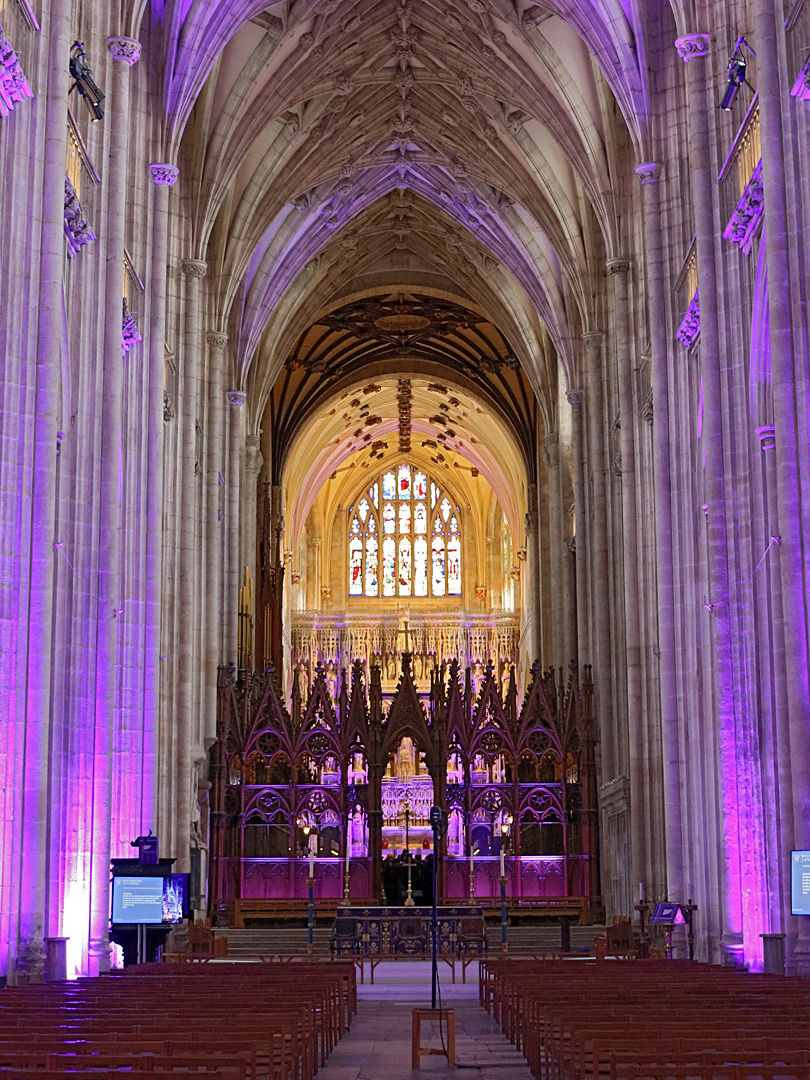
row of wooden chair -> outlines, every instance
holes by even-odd
[[[480,994],[483,1006],[494,1015],[511,1041],[524,1053],[532,1073],[539,1080],[809,1080],[810,979],[761,975],[678,961],[545,961],[505,958],[481,961]]]
[[[0,1076],[5,1080],[49,1080],[57,1076],[80,1080],[111,1072],[143,1072],[158,1080],[204,1073],[207,1080],[311,1080],[347,1029],[357,1009],[355,966],[350,960],[288,964],[237,963],[140,965],[119,974],[67,983],[5,989],[0,997]]]

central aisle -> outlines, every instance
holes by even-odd
[[[421,1073],[451,1075],[442,1056],[424,1056],[419,1074],[411,1070],[411,1010],[415,1007],[431,1007],[431,971],[429,961],[382,963],[375,972],[375,985],[358,985],[358,1012],[350,1031],[335,1048],[326,1065],[317,1075],[317,1080],[410,1080]],[[442,1007],[455,1009],[457,1067],[464,1067],[463,1077],[503,1080],[533,1080],[524,1058],[513,1048],[492,1019],[479,1005],[477,967],[473,964],[468,970],[468,983],[451,985],[449,968],[441,963],[439,973]],[[440,1047],[438,1027],[423,1024],[421,1045]]]

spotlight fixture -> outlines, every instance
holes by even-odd
[[[84,100],[93,122],[97,122],[104,117],[104,111],[101,104],[105,96],[93,79],[91,70],[85,54],[83,42],[76,40],[71,49],[69,65],[70,74],[74,81],[70,90],[77,89],[80,95]]]
[[[726,74],[727,84],[719,107],[726,111],[730,110],[736,97],[739,87],[745,83],[753,93],[753,88],[746,78],[747,62],[742,50],[744,49],[753,57],[757,56],[744,37],[744,35],[740,35],[735,44],[734,50],[729,60]]]

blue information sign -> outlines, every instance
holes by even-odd
[[[793,850],[791,854],[791,909],[793,915],[810,915],[810,850]]]

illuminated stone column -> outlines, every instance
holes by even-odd
[[[683,896],[683,856],[681,806],[679,703],[677,695],[675,627],[673,577],[673,533],[670,454],[669,385],[669,355],[665,320],[662,316],[669,301],[664,281],[659,190],[660,165],[649,162],[635,167],[642,186],[646,260],[648,320],[651,345],[653,420],[652,452],[654,476],[659,687],[661,716],[667,880],[668,895]]]
[[[206,746],[216,738],[216,703],[217,669],[225,658],[222,654],[221,620],[225,525],[223,492],[225,479],[224,426],[225,397],[224,392],[225,365],[224,352],[228,339],[226,335],[211,331],[207,336],[209,359],[206,478],[208,495],[206,509],[206,579],[205,671],[204,676],[206,711],[203,726],[203,736]]]
[[[241,565],[239,539],[240,482],[241,472],[241,455],[244,444],[244,410],[247,394],[242,391],[232,390],[227,392],[227,399],[230,405],[228,435],[227,565],[225,598],[226,652],[227,662],[236,665],[238,657],[238,596],[241,577]]]
[[[157,788],[157,756],[160,727],[161,683],[161,626],[164,525],[164,472],[166,293],[169,209],[169,191],[177,182],[178,168],[164,163],[156,163],[149,166],[154,185],[151,248],[150,309],[148,399],[146,574],[145,588],[143,744],[142,828],[157,830],[158,821]],[[160,827],[165,828],[167,823],[163,820]]]
[[[612,290],[613,312],[618,378],[617,382],[620,418],[620,435],[625,644],[628,724],[627,767],[630,783],[630,803],[632,870],[631,879],[633,883],[647,879],[646,828],[647,780],[646,773],[641,644],[641,622],[639,604],[638,552],[635,447],[637,414],[633,391],[633,368],[628,295],[629,260],[613,258],[607,264]]]
[[[776,434],[773,424],[758,429],[763,468],[766,532],[771,543],[767,558],[767,585],[768,601],[763,610],[759,630],[764,640],[769,640],[768,656],[772,666],[775,745],[772,761],[763,763],[763,774],[769,769],[777,791],[783,794],[768,807],[768,812],[777,818],[779,840],[772,860],[777,862],[773,876],[775,882],[785,870],[785,861],[792,846],[794,833],[793,800],[783,795],[792,789],[790,740],[791,732],[788,693],[788,676],[786,665],[784,619],[782,596],[781,569],[774,537],[779,537],[778,524],[779,517],[776,470]],[[803,920],[789,917],[791,908],[789,889],[781,897],[771,897],[771,909],[781,907],[780,920],[769,927],[772,932],[785,932],[788,937],[788,954],[795,952],[798,926]]]
[[[575,523],[575,559],[577,648],[579,665],[590,663],[588,644],[587,575],[587,564],[584,521],[585,517],[585,490],[582,406],[584,391],[580,389],[571,389],[566,392],[566,397],[571,407],[574,489]]]
[[[591,586],[593,619],[592,633],[594,672],[594,689],[601,744],[602,776],[604,781],[615,778],[618,745],[612,689],[609,544],[607,533],[607,497],[605,467],[605,367],[603,355],[603,334],[596,332],[583,334],[585,354],[584,368],[588,386],[587,416],[588,422],[590,471],[592,478],[592,525],[589,544],[592,574]]]
[[[775,439],[775,465],[780,543],[777,555],[780,568],[787,682],[794,831],[792,847],[810,850],[810,690],[806,612],[807,585],[803,562],[802,514],[805,509],[799,471],[797,440],[807,438],[806,428],[800,427],[796,401],[797,387],[804,378],[802,340],[794,341],[791,314],[792,296],[785,180],[785,142],[782,131],[784,94],[779,81],[780,61],[776,37],[777,18],[782,19],[772,0],[753,0],[760,116],[769,324]],[[810,927],[800,918],[798,939],[790,967],[804,974],[810,971]]]
[[[32,313],[31,333],[37,333],[35,408],[33,446],[27,634],[27,672],[19,672],[27,687],[24,729],[17,732],[20,760],[20,825],[14,833],[11,856],[17,868],[10,901],[20,914],[9,918],[8,964],[12,980],[41,979],[44,965],[43,937],[45,893],[47,877],[49,773],[54,585],[57,435],[61,403],[60,361],[63,331],[64,197],[67,138],[66,114],[69,83],[66,70],[71,41],[72,0],[52,0],[48,21],[48,81],[42,105],[44,144],[38,310]]]
[[[199,677],[200,640],[199,613],[195,592],[199,572],[198,543],[200,481],[197,475],[197,430],[200,405],[200,374],[202,366],[201,332],[201,283],[207,271],[206,263],[196,260],[187,260],[181,265],[186,281],[185,314],[181,355],[180,428],[180,489],[177,564],[177,599],[178,609],[176,646],[177,700],[176,733],[177,745],[175,806],[177,823],[175,856],[177,871],[182,872],[189,870],[190,826],[192,811],[192,764],[197,750],[198,716],[199,699],[195,692]]]
[[[735,715],[735,686],[731,631],[725,486],[723,423],[724,404],[721,383],[717,269],[715,259],[715,182],[711,162],[708,103],[704,58],[709,54],[711,40],[708,34],[693,34],[679,38],[675,45],[687,66],[687,91],[691,182],[700,298],[700,338],[699,351],[703,390],[702,435],[705,454],[704,487],[707,514],[708,594],[712,641],[716,715],[707,732],[707,746],[719,738],[723,819],[725,905],[721,947],[735,965],[743,962],[743,933],[745,937],[745,959],[761,958],[761,923],[757,918],[763,900],[760,879],[762,869],[761,816],[754,812],[745,815],[748,819],[744,827],[740,819],[738,761],[749,755],[749,810],[755,811],[758,761],[754,759],[751,731],[744,735],[745,717]],[[747,897],[751,902],[744,913],[743,905]],[[745,853],[740,849],[743,832]]]
[[[120,457],[124,379],[122,352],[123,273],[128,183],[129,101],[130,68],[140,57],[140,43],[128,38],[109,38],[108,47],[114,61],[106,115],[109,128],[109,152],[107,169],[108,205],[106,218],[105,315],[103,379],[101,410],[99,533],[95,697],[93,753],[90,919],[88,973],[92,976],[109,969],[109,864],[111,849],[113,781],[116,715],[117,655],[120,621],[123,614],[121,570],[121,538],[123,529]]]

